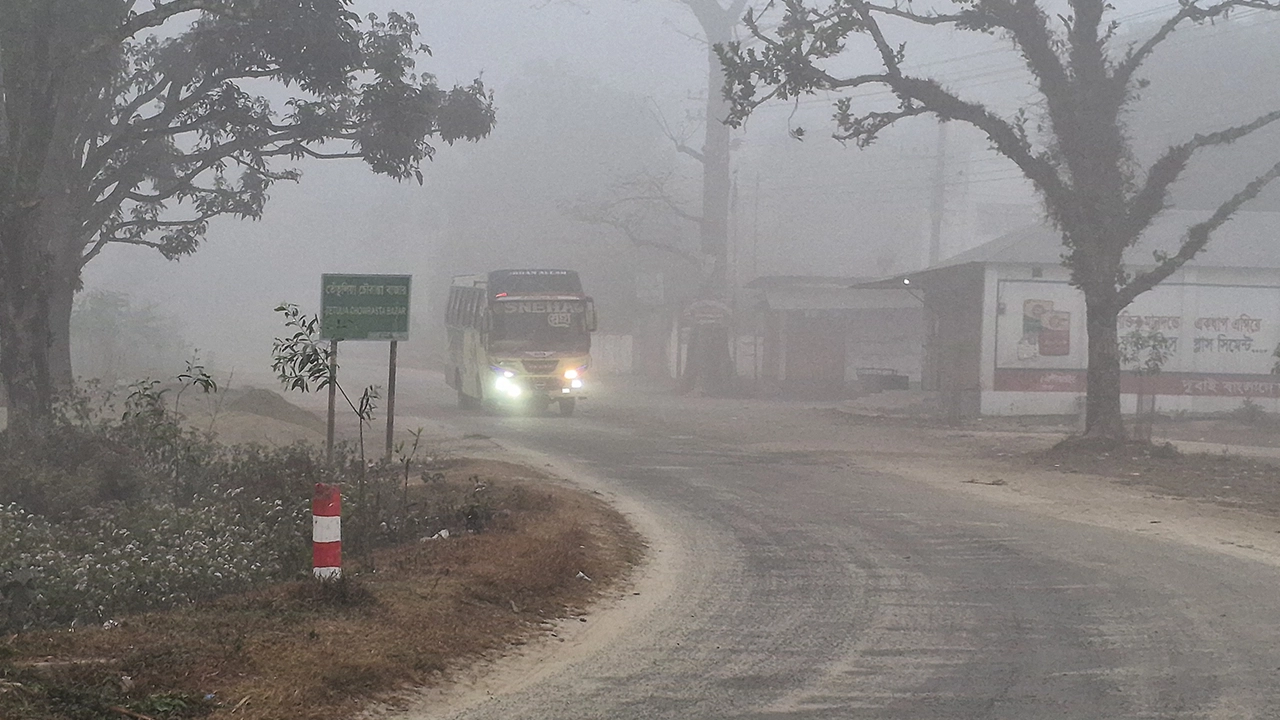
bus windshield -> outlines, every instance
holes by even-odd
[[[590,338],[585,325],[586,306],[583,300],[495,300],[492,305],[493,317],[489,349],[501,352],[551,351],[584,353],[589,351]]]

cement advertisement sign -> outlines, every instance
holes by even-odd
[[[1158,385],[1160,394],[1280,396],[1280,377],[1270,374],[1275,362],[1274,352],[1280,342],[1280,288],[1214,285],[1164,285],[1142,295],[1118,317],[1117,330],[1122,340],[1135,333],[1156,338],[1168,355],[1157,377],[1147,380]],[[1059,282],[1005,281],[1000,283],[996,346],[997,390],[1083,392],[1084,372],[1087,367],[1087,337],[1083,296],[1078,290]]]
[[[1087,361],[1087,346],[1083,298],[1078,291],[1065,283],[1035,282],[1005,282],[1000,284],[999,304],[997,314],[997,367],[1040,368],[1050,369],[1085,368]]]
[[[321,327],[322,337],[327,340],[356,340],[403,341],[409,338],[410,275],[366,275],[324,274],[322,278]]]

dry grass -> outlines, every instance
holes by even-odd
[[[415,488],[415,493],[472,490],[474,476],[484,478],[491,520],[485,532],[412,543],[364,558],[350,583],[322,589],[305,580],[175,611],[126,618],[120,627],[22,635],[0,644],[0,719],[127,718],[123,710],[153,718],[260,718],[264,720],[312,720],[350,717],[358,706],[372,699],[387,700],[399,690],[441,682],[455,668],[540,633],[548,620],[580,611],[598,591],[619,579],[639,558],[641,542],[622,517],[601,501],[560,487],[522,466],[476,461],[455,461],[446,471],[445,488]]]

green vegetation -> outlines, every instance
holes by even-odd
[[[344,537],[347,553],[361,554],[440,530],[449,520],[408,507],[407,489],[414,466],[412,454],[394,464],[367,465],[358,447],[339,445],[331,464],[316,447],[304,444],[273,448],[257,445],[223,446],[208,433],[185,426],[180,410],[183,393],[195,389],[216,393],[216,385],[199,364],[191,364],[168,387],[152,380],[136,383],[119,403],[108,392],[85,393],[62,406],[49,432],[35,440],[13,433],[0,433],[0,578],[0,632],[109,622],[122,614],[172,606],[241,591],[270,582],[306,576],[310,567],[309,501],[316,483],[341,483],[349,477],[357,491],[344,499]],[[468,518],[486,516],[472,498],[459,499],[460,523],[475,530]]]

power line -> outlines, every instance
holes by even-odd
[[[784,196],[802,194],[814,196],[835,195],[863,195],[882,194],[888,192],[903,192],[922,193],[934,185],[926,179],[919,182],[907,182],[895,184],[872,184],[853,186],[842,184],[782,187],[774,186],[762,186],[761,191],[767,195]],[[945,187],[983,185],[1027,179],[1021,172],[1013,171],[987,177],[950,179],[943,183]]]
[[[990,86],[1023,74],[1025,80],[1035,82],[1029,71],[1023,64],[995,63],[973,68],[959,76],[936,78],[941,82],[965,90]],[[1195,32],[1199,27],[1188,28],[1165,44],[1167,48],[1176,49],[1231,33],[1254,29],[1280,21],[1280,15],[1269,20],[1248,23],[1240,22],[1266,13],[1277,14],[1273,11],[1261,9],[1247,9],[1235,14],[1228,25],[1218,25],[1190,36],[1187,32]],[[883,87],[861,91],[855,90],[847,93],[827,92],[824,97],[805,98],[762,106],[756,110],[792,111],[796,108],[823,104],[830,105],[840,99],[862,100],[894,97],[893,91]],[[903,69],[915,73],[932,67],[952,65],[970,59],[997,54],[1015,54],[1017,49],[1010,47],[1000,47],[918,64],[909,64]],[[1177,2],[1116,18],[1123,22],[1163,13],[1181,6]]]

